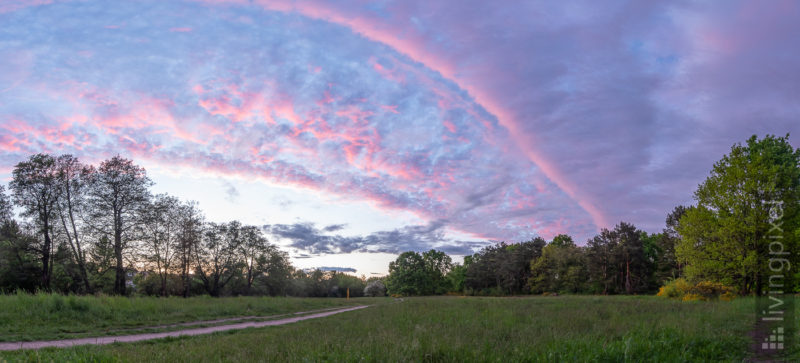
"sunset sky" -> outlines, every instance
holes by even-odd
[[[197,201],[210,221],[236,220],[265,227],[271,241],[287,249],[298,267],[338,267],[355,269],[358,274],[385,273],[389,262],[401,251],[437,248],[455,256],[467,254],[493,241],[515,242],[567,232],[581,244],[601,229],[624,220],[652,233],[662,230],[666,214],[677,204],[691,204],[693,191],[732,144],[754,135],[791,133],[793,146],[800,146],[800,4],[794,1],[404,1],[82,1],[0,0],[0,178],[7,184],[13,166],[33,153],[72,154],[91,164],[120,153],[146,168],[158,191]]]

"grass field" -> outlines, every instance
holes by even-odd
[[[730,302],[680,302],[645,296],[560,296],[511,298],[446,297],[408,298],[398,303],[390,299],[356,299],[358,303],[373,304],[370,308],[288,325],[186,338],[176,338],[132,344],[118,344],[4,353],[0,356],[10,361],[245,361],[589,361],[741,361],[747,357],[754,317],[753,300],[741,299]],[[310,304],[302,299],[285,299],[300,304]],[[321,303],[344,300],[320,299]]]
[[[176,297],[167,298],[137,297],[128,298],[122,297],[68,296],[44,294],[31,295],[27,294],[0,295],[0,342],[78,338],[88,336],[129,334],[143,327],[222,318],[246,316],[267,316],[302,311],[357,304],[343,299],[317,299],[254,297],[213,298],[207,297],[194,297],[187,299]],[[156,331],[165,329],[151,329],[147,331]]]

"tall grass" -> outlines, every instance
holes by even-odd
[[[186,299],[178,297],[161,298],[151,297],[81,296],[67,296],[43,293],[31,294],[20,293],[0,296],[0,341],[17,341],[68,338],[102,333],[108,330],[150,326],[200,320],[252,315],[262,316],[354,304],[343,299],[314,299],[259,297],[229,297],[225,298],[193,297]]]
[[[730,302],[680,302],[645,296],[561,296],[553,297],[498,298],[458,297],[408,298],[402,303],[378,304],[366,309],[288,325],[195,337],[129,344],[78,347],[67,349],[7,353],[8,360],[179,361],[449,361],[455,362],[472,361],[598,361],[602,362],[647,361],[741,361],[746,358],[750,339],[747,334],[754,322],[754,305],[751,299],[741,299]]]

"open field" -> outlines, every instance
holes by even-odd
[[[120,335],[143,331],[141,328],[189,322],[247,316],[271,316],[295,312],[356,305],[353,300],[308,298],[237,297],[224,298],[194,297],[187,299],[176,297],[171,298],[90,296],[67,296],[44,294],[31,295],[20,294],[16,295],[0,295],[0,342],[60,339],[64,339],[103,335]],[[164,327],[144,330],[148,332],[170,330]]]
[[[561,296],[553,297],[491,298],[457,297],[406,298],[401,304],[389,299],[357,299],[357,303],[374,305],[369,308],[293,324],[194,337],[166,339],[139,343],[9,352],[0,355],[9,361],[72,360],[107,361],[325,361],[408,361],[522,360],[543,361],[739,361],[747,357],[754,316],[752,299],[741,299],[730,302],[678,302],[647,296]],[[298,304],[309,304],[306,299],[284,299]],[[321,302],[346,300],[320,299]]]

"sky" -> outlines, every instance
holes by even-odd
[[[398,252],[436,248],[458,257],[499,241],[515,242],[567,233],[581,243],[601,230],[625,220],[650,233],[662,230],[666,216],[676,205],[692,203],[692,193],[731,146],[754,135],[791,133],[790,143],[800,147],[800,3],[795,1],[416,1],[322,1],[212,0],[182,1],[9,0],[0,2],[0,177],[6,183],[15,164],[35,153],[72,154],[91,164],[120,153],[146,168],[157,192],[197,201],[210,221],[236,220],[264,227],[271,241],[289,251],[297,267],[340,268],[361,275],[384,274]]]

